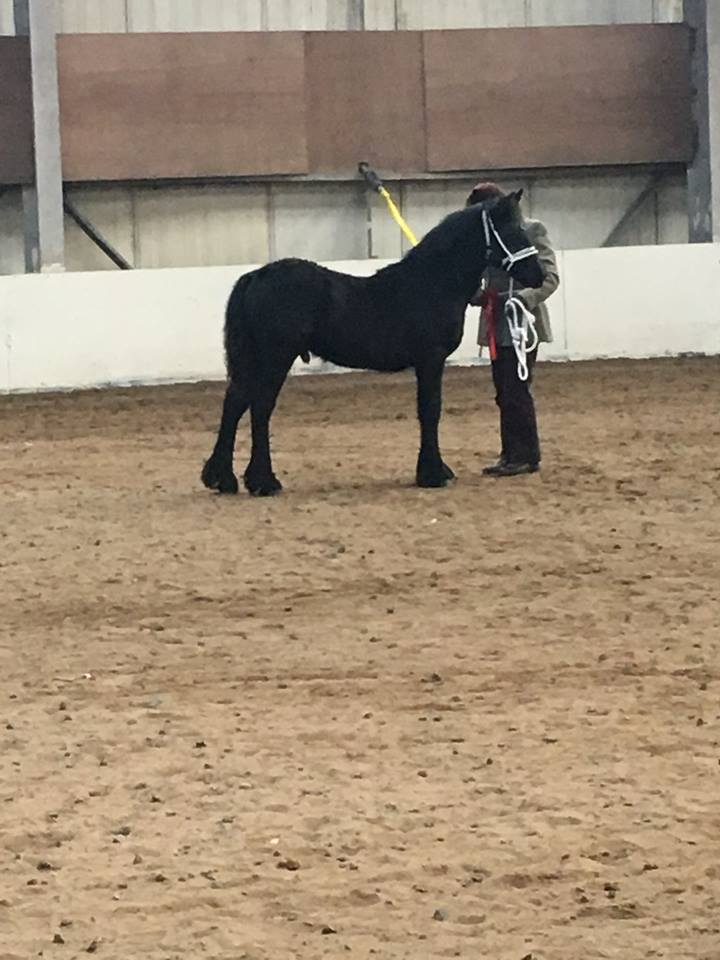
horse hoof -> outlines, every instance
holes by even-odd
[[[204,465],[201,475],[201,480],[204,486],[209,489],[216,489],[219,482],[219,476],[212,460],[208,460]]]
[[[443,463],[443,473],[444,477],[448,480],[454,480],[456,476],[453,470],[445,463]]]
[[[215,490],[219,493],[224,494],[237,494],[239,489],[238,481],[231,470],[221,470],[211,459],[206,462],[201,475],[202,482],[208,489]]]
[[[252,489],[249,492],[251,496],[260,498],[273,497],[278,496],[282,492],[281,488],[267,487],[262,487],[258,488]]]
[[[248,492],[251,496],[258,497],[270,497],[278,495],[282,492],[282,484],[274,475],[267,479],[259,480],[252,479],[245,477],[245,485]]]
[[[226,495],[236,495],[239,491],[239,485],[235,475],[230,476],[222,479],[216,488],[219,494]]]
[[[431,476],[418,476],[416,479],[416,485],[421,488],[442,488],[448,485],[449,478],[443,474]]]

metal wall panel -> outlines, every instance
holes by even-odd
[[[463,206],[467,195],[474,184],[472,180],[456,180],[446,182],[422,181],[399,183],[386,183],[388,190],[414,234],[419,240],[448,213]],[[407,251],[410,245],[389,212],[385,201],[373,191],[370,196],[370,223],[372,232],[371,245],[372,256],[379,258],[398,258]]]
[[[397,0],[397,24],[399,29],[443,29],[522,26],[526,25],[526,0]]]
[[[13,6],[13,0],[0,0],[0,35],[15,35],[15,28]]]
[[[77,187],[67,194],[82,215],[134,266],[136,260],[134,238],[134,209],[131,189],[126,187],[97,188],[91,187]],[[117,266],[84,234],[70,218],[65,216],[65,257],[67,270],[118,270]]]
[[[397,28],[397,13],[396,0],[365,0],[364,11],[364,25],[366,30],[393,30]]]
[[[403,234],[389,213],[385,200],[374,191],[367,190],[365,195],[368,206],[369,219],[368,226],[370,233],[368,248],[368,254],[375,258],[386,259],[399,258],[403,252]],[[404,199],[404,186],[398,182],[386,182],[385,184],[394,201],[405,216]]]
[[[638,25],[530,28],[498,31],[438,30],[424,32],[428,168],[437,171],[450,170],[609,165],[686,161],[692,154],[691,91],[687,66],[689,37],[684,28],[669,24],[650,27]],[[534,79],[530,89],[521,82],[525,75]],[[521,78],[519,83],[507,83],[507,77]]]
[[[682,22],[684,17],[683,10],[683,0],[653,0],[653,18],[655,22]]]
[[[653,21],[653,0],[528,0],[527,26],[585,25],[623,23],[645,23]]]
[[[33,124],[30,55],[29,44],[26,37],[0,36],[0,183],[29,183],[34,177],[33,154]]]
[[[335,260],[364,258],[368,255],[367,214],[364,183],[291,183],[272,186],[271,255],[273,259],[294,256],[318,260],[328,259]]]
[[[507,0],[380,0],[57,0],[59,28],[62,32],[180,31],[361,29],[363,24],[369,30],[417,29],[629,22],[678,22],[682,20],[682,0]],[[0,0],[0,35],[14,33],[13,0]]]
[[[642,173],[629,173],[624,175],[579,177],[571,179],[539,180],[531,187],[530,213],[546,222],[556,245],[565,249],[595,247],[603,242],[647,184],[648,176]],[[615,240],[614,246],[662,243],[683,243],[688,241],[687,186],[684,174],[661,182],[656,193],[649,196]]]
[[[111,188],[77,187],[70,194],[78,207],[123,254],[138,267],[205,266],[225,264],[259,263],[283,256],[298,256],[321,260],[399,257],[408,246],[379,196],[367,193],[361,184],[290,183],[282,185]],[[500,178],[500,185],[507,190],[526,187],[524,206],[528,215],[544,220],[557,248],[586,248],[601,244],[645,186],[648,175],[637,173],[624,175],[541,178],[524,183]],[[617,245],[687,242],[687,192],[684,177],[673,177],[659,187],[657,198],[651,195],[616,240]],[[444,182],[426,181],[387,185],[414,232],[421,237],[451,211],[462,206],[475,181],[465,179]],[[21,193],[13,188],[0,196],[0,273],[18,273],[24,270]],[[98,249],[67,219],[67,269],[76,270],[116,269]],[[373,241],[368,238],[368,200]]]
[[[57,4],[58,24],[58,32],[65,33],[99,33],[103,32],[118,33],[125,32],[127,28],[126,7],[125,0],[60,0]]]
[[[128,14],[128,30],[135,32],[150,32],[259,30],[263,29],[263,0],[127,0]],[[90,1],[97,4],[97,0]]]
[[[24,222],[21,188],[13,188],[0,192],[0,275],[24,273],[25,268],[23,231]]]
[[[653,192],[650,196],[646,197],[639,209],[634,212],[632,216],[613,239],[611,246],[617,247],[628,246],[653,245],[658,243],[658,192]],[[639,184],[639,189],[642,189],[642,184]]]
[[[453,29],[451,28],[605,24],[629,22],[676,22],[682,20],[682,0],[507,0],[445,0],[397,0],[398,27],[402,29]],[[388,0],[366,0],[366,22],[370,28],[392,29],[391,20],[394,4]],[[371,21],[383,17],[383,27],[374,26]]]
[[[687,243],[689,238],[688,207],[688,192],[686,175],[674,178],[660,188],[658,200],[658,228],[657,235],[659,243],[668,244],[676,244]]]
[[[447,214],[464,206],[467,197],[477,180],[469,179],[457,179],[444,181],[420,181],[406,184],[403,193],[403,213],[413,231],[419,239],[440,222]],[[516,180],[498,179],[498,185],[505,190],[516,190],[525,184]],[[404,247],[409,245],[404,240]]]
[[[524,188],[523,207],[527,216],[540,219],[546,224],[556,247],[566,249],[594,247],[602,243],[646,185],[649,177],[641,172],[623,175],[577,176],[570,178],[541,178],[524,181],[499,178],[495,181],[506,191]],[[683,177],[671,177],[660,185],[656,198],[651,196],[628,224],[617,241],[619,245],[687,242],[686,184]],[[419,238],[452,210],[461,207],[474,182],[469,180],[439,182],[423,181],[406,184],[403,190],[402,212]]]
[[[264,0],[264,11],[266,27],[271,30],[353,30],[362,29],[364,17],[363,0]]]
[[[135,180],[307,172],[305,117],[305,61],[302,34],[241,33],[149,34],[62,36],[58,41],[61,121],[63,134],[63,169],[66,180]]]
[[[570,249],[600,246],[638,196],[647,182],[648,176],[639,173],[613,176],[578,176],[571,179],[539,179],[533,182],[530,192],[530,215],[543,221],[547,226],[554,244],[559,248]],[[637,235],[646,236],[645,242],[652,242],[655,234],[654,216],[650,205],[638,212],[639,223],[632,225],[636,234],[631,242],[638,242]]]
[[[687,73],[688,31],[666,24],[484,30],[223,32],[63,35],[58,40],[64,176],[71,181],[117,181],[305,173],[348,173],[364,158],[391,174],[493,169],[612,165],[627,163],[682,162],[691,155],[690,86]],[[521,81],[532,74],[532,90]]]
[[[305,41],[306,107],[309,169],[314,172],[356,171],[359,160],[365,160],[386,170],[401,173],[424,169],[426,160],[424,120],[422,36],[419,32],[388,33],[342,32],[309,33]]]
[[[626,246],[650,244],[688,243],[687,182],[684,176],[670,178],[660,183],[657,188],[633,216],[614,241],[614,246]],[[638,182],[641,189],[642,180],[638,176]]]
[[[137,260],[138,267],[196,266],[262,263],[269,259],[268,202],[268,186],[249,185],[211,185],[176,188],[133,187]]]
[[[419,181],[405,184],[403,192],[403,214],[418,239],[422,238],[425,234],[439,223],[449,212],[461,208],[474,183],[470,180],[449,180],[444,182],[440,181]],[[403,240],[403,246],[407,249],[407,241]]]

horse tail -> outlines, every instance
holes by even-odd
[[[268,268],[258,268],[243,275],[236,283],[230,295],[225,313],[224,341],[227,371],[230,379],[239,384],[247,383],[252,350],[251,330],[252,322],[251,312],[252,307],[247,298],[248,293],[255,279]],[[309,364],[312,356],[308,350],[301,350],[298,355],[304,363]]]
[[[239,278],[230,295],[225,312],[224,342],[227,371],[230,379],[237,384],[246,383],[249,369],[251,343],[250,339],[249,306],[246,301],[246,296],[257,271],[252,271]]]

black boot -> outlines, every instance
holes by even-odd
[[[532,474],[539,472],[540,466],[537,462],[532,463],[526,462],[509,462],[501,460],[494,465],[483,470],[483,475],[494,477],[508,477]]]
[[[488,476],[497,476],[501,475],[501,471],[507,466],[507,460],[505,454],[501,453],[496,463],[487,467],[482,470],[483,475]]]

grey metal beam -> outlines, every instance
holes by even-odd
[[[477,182],[482,179],[505,180],[553,180],[592,176],[627,176],[629,171],[635,174],[660,175],[684,174],[685,170],[683,163],[663,163],[654,164],[638,164],[631,167],[614,165],[562,167],[502,168],[481,168],[458,171],[428,172],[424,171],[402,172],[382,168],[382,180],[406,183],[461,181]],[[122,185],[131,186],[178,187],[216,184],[235,185],[239,184],[330,183],[358,182],[359,178],[357,167],[344,171],[329,173],[295,174],[241,175],[217,177],[192,177],[168,179],[159,178],[129,181],[94,181],[94,185],[106,187]],[[81,181],[76,183],[68,182],[67,186],[85,185]]]
[[[710,157],[712,184],[713,234],[714,242],[720,242],[720,5],[716,0],[708,4],[707,15],[708,79]]]
[[[34,184],[22,186],[23,223],[25,273],[37,273],[40,267],[38,209],[38,196],[36,187]]]
[[[656,194],[661,182],[661,176],[652,176],[634,200],[626,209],[619,220],[607,236],[601,246],[606,247],[613,246],[622,233],[627,224],[632,221],[637,212],[641,209],[649,197]]]
[[[693,94],[693,117],[695,125],[695,153],[688,170],[689,237],[691,242],[709,242],[720,237],[720,121],[717,115],[720,108],[720,5],[714,0],[684,0],[684,18],[691,30],[692,51],[691,68]]]
[[[348,0],[348,18],[347,29],[352,30],[365,30],[365,0]]]
[[[37,192],[34,184],[22,187],[24,252],[25,268],[27,273],[36,272],[39,264],[39,250]],[[29,21],[28,0],[13,0],[13,7],[15,34],[19,36],[29,36]]]
[[[56,39],[56,10],[54,0],[14,0],[16,32],[29,34],[34,128],[35,180],[33,187],[24,189],[26,269],[30,272],[50,272],[64,269],[64,231],[62,174]]]
[[[64,199],[64,211],[90,240],[117,266],[122,270],[133,270],[132,266],[127,260],[100,232],[78,209],[68,197]]]
[[[29,33],[29,28],[28,5],[27,0],[13,0],[13,7],[15,27],[15,31],[16,35],[27,36]]]

